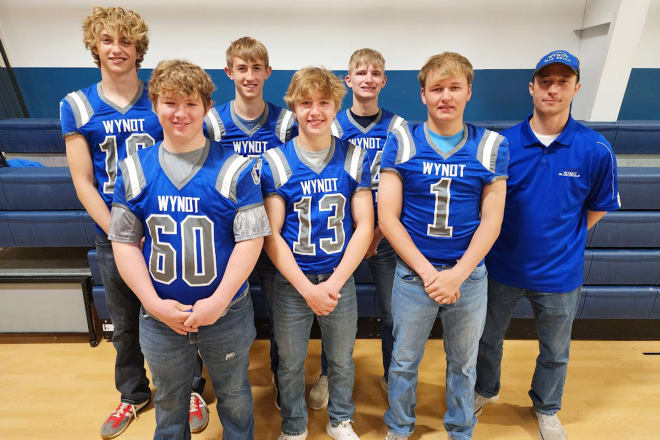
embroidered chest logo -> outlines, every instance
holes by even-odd
[[[569,170],[566,170],[559,172],[558,175],[564,177],[570,177],[577,178],[581,177],[581,175],[579,171]]]

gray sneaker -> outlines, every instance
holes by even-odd
[[[200,394],[192,392],[190,396],[189,419],[190,429],[191,433],[198,433],[204,430],[208,424],[209,420],[209,412],[206,403]]]
[[[385,440],[408,440],[410,436],[406,435],[402,435],[391,432],[393,431],[388,431],[387,436],[386,434]]]
[[[329,398],[328,381],[328,375],[321,375],[314,385],[312,387],[309,393],[309,399],[308,404],[309,408],[315,410],[319,410],[327,406]]]
[[[540,438],[544,440],[566,440],[567,438],[566,433],[561,423],[558,418],[557,414],[549,415],[543,414],[532,408],[532,411],[537,418],[539,429]]]
[[[475,391],[474,403],[473,412],[475,417],[478,417],[482,413],[484,405],[491,403],[497,402],[499,399],[499,394],[491,397],[485,397],[481,395]]]
[[[137,418],[137,413],[148,405],[150,399],[136,405],[122,401],[106,420],[101,427],[100,434],[103,439],[110,439],[118,436],[125,431],[133,418]]]

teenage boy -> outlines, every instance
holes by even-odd
[[[570,115],[571,102],[579,90],[579,60],[567,51],[557,50],[546,55],[538,63],[529,86],[534,108],[533,113],[527,119],[502,133],[510,142],[511,152],[510,175],[506,206],[501,234],[486,259],[489,272],[488,309],[484,332],[479,345],[476,391],[474,409],[477,416],[485,404],[497,401],[499,397],[503,338],[517,303],[523,295],[530,300],[534,311],[540,350],[529,393],[538,422],[541,436],[544,440],[566,439],[566,434],[558,418],[566,376],[572,325],[579,300],[583,278],[584,251],[587,233],[607,212],[619,208],[616,160],[610,145],[601,135],[577,122]]]
[[[156,386],[155,406],[157,427],[153,438],[189,439],[188,406],[197,353],[203,357],[217,396],[217,408],[225,439],[254,439],[253,401],[248,376],[249,350],[256,333],[247,279],[256,262],[263,243],[263,236],[270,234],[255,161],[227,151],[203,136],[203,119],[209,108],[214,87],[209,77],[200,67],[184,61],[172,60],[159,63],[149,83],[149,96],[163,129],[164,139],[153,147],[130,155],[120,164],[121,174],[117,181],[113,202],[110,237],[120,273],[141,301],[140,342]],[[140,250],[140,239],[145,236],[144,249]]]
[[[103,438],[113,438],[122,433],[139,411],[148,405],[151,395],[138,336],[139,301],[122,280],[117,270],[108,238],[110,210],[117,171],[118,162],[139,149],[151,146],[162,137],[162,130],[150,103],[145,85],[138,79],[137,72],[148,48],[147,25],[138,13],[114,7],[96,7],[83,23],[83,39],[101,73],[101,82],[69,94],[60,102],[62,132],[65,138],[67,159],[78,197],[96,224],[96,248],[107,304],[114,327],[113,344],[116,350],[115,385],[121,396],[121,402],[102,425],[100,433]]]
[[[378,97],[387,80],[385,73],[385,60],[381,53],[373,49],[364,48],[355,51],[350,58],[345,83],[352,90],[353,100],[351,108],[339,112],[332,127],[333,135],[344,140],[348,140],[366,150],[369,159],[371,175],[371,186],[375,205],[376,200],[382,151],[388,132],[406,122],[403,118],[385,109],[379,108]],[[381,336],[382,358],[384,373],[380,380],[381,385],[387,393],[387,378],[393,345],[391,304],[392,286],[396,261],[394,251],[376,224],[373,240],[365,256],[371,271],[381,310]],[[326,405],[328,400],[327,375],[327,362],[324,351],[322,351],[322,374],[309,392],[309,406],[313,409],[319,409]]]
[[[273,313],[279,356],[278,378],[281,397],[281,433],[277,440],[304,440],[307,436],[307,412],[305,402],[304,364],[312,321],[317,314],[328,360],[329,395],[327,433],[334,439],[359,440],[351,425],[355,408],[352,396],[354,379],[353,348],[357,330],[357,308],[356,291],[352,274],[365,254],[373,236],[373,204],[371,199],[369,166],[366,151],[331,135],[331,126],[346,91],[340,79],[324,68],[304,68],[294,74],[284,100],[297,118],[299,135],[281,147],[265,152],[262,173],[262,189],[273,235],[266,239],[265,249],[280,273],[276,274]]]
[[[393,287],[392,302],[395,341],[389,373],[389,408],[385,414],[385,421],[389,428],[387,440],[408,439],[414,428],[418,368],[429,334],[438,315],[442,323],[446,356],[446,393],[447,411],[444,417],[444,425],[450,439],[471,439],[476,420],[472,411],[478,343],[486,313],[487,278],[483,259],[498,235],[504,208],[508,159],[507,141],[497,133],[463,122],[464,109],[471,96],[473,69],[469,61],[457,53],[446,52],[427,59],[418,76],[422,101],[428,108],[427,123],[395,128],[387,139],[381,164],[378,204],[380,228],[399,256]]]
[[[225,73],[235,84],[235,98],[227,103],[219,105],[211,109],[205,119],[205,126],[208,137],[220,143],[224,148],[247,157],[260,158],[269,149],[277,147],[293,138],[297,133],[292,112],[263,100],[263,85],[272,72],[266,47],[260,42],[250,37],[243,37],[230,44],[226,51],[226,62]],[[270,351],[271,369],[276,386],[275,404],[279,410],[279,396],[277,389],[277,367],[278,363],[277,350],[272,328],[272,290],[276,269],[263,251],[254,269],[265,300],[266,313],[271,325],[270,337],[271,347]]]

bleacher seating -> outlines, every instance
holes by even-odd
[[[660,319],[660,168],[622,167],[619,171],[619,188],[623,206],[620,211],[609,214],[589,232],[585,254],[585,283],[577,317],[586,318]],[[77,247],[92,248],[94,244],[94,224],[78,202],[67,167],[0,169],[0,247]],[[65,153],[58,120],[9,119],[0,121],[0,150],[25,155],[49,153]],[[618,154],[660,154],[660,121],[621,121],[604,123],[592,122],[587,124],[604,135]],[[355,273],[358,295],[358,308],[360,317],[377,317],[380,313],[368,267],[363,263]],[[87,254],[94,287],[92,293],[99,317],[108,318],[94,249]],[[251,279],[256,315],[264,317],[263,299],[258,284]],[[478,123],[494,130],[501,130],[515,124],[509,120]],[[528,301],[521,301],[515,317],[525,318],[533,316]]]

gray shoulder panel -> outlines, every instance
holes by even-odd
[[[226,132],[224,125],[216,109],[217,108],[212,108],[208,113],[205,119],[208,134],[210,139],[215,141],[219,141],[225,136]]]
[[[332,135],[336,137],[341,139],[343,136],[343,130],[340,125],[338,121],[335,119],[332,123],[331,127],[331,131]]]
[[[247,165],[253,161],[249,158],[245,157],[235,153],[227,159],[221,168],[216,180],[215,188],[221,195],[237,203],[236,188],[238,178]]]
[[[344,168],[349,174],[354,179],[360,184],[362,177],[362,165],[366,151],[350,142],[349,141],[345,161]]]
[[[477,153],[477,158],[485,168],[494,173],[495,172],[496,164],[499,148],[505,138],[496,132],[486,129],[483,134],[478,146]]]
[[[77,129],[83,126],[90,120],[93,115],[93,110],[89,101],[82,91],[78,90],[70,93],[64,98],[69,104],[74,114]]]
[[[283,143],[288,142],[291,138],[291,133],[294,121],[293,114],[290,110],[283,108],[279,114],[276,126],[276,134],[279,140]]]
[[[124,182],[125,192],[125,198],[127,201],[133,199],[139,195],[146,186],[146,179],[144,173],[138,154],[134,153],[129,156],[119,164]]]
[[[292,170],[286,158],[280,148],[268,149],[261,157],[267,161],[271,169],[273,175],[274,185],[275,189],[279,188],[288,181],[292,174]]]
[[[415,146],[408,124],[400,125],[392,130],[396,137],[398,145],[397,148],[396,165],[407,162],[410,158],[414,156],[416,152]]]

